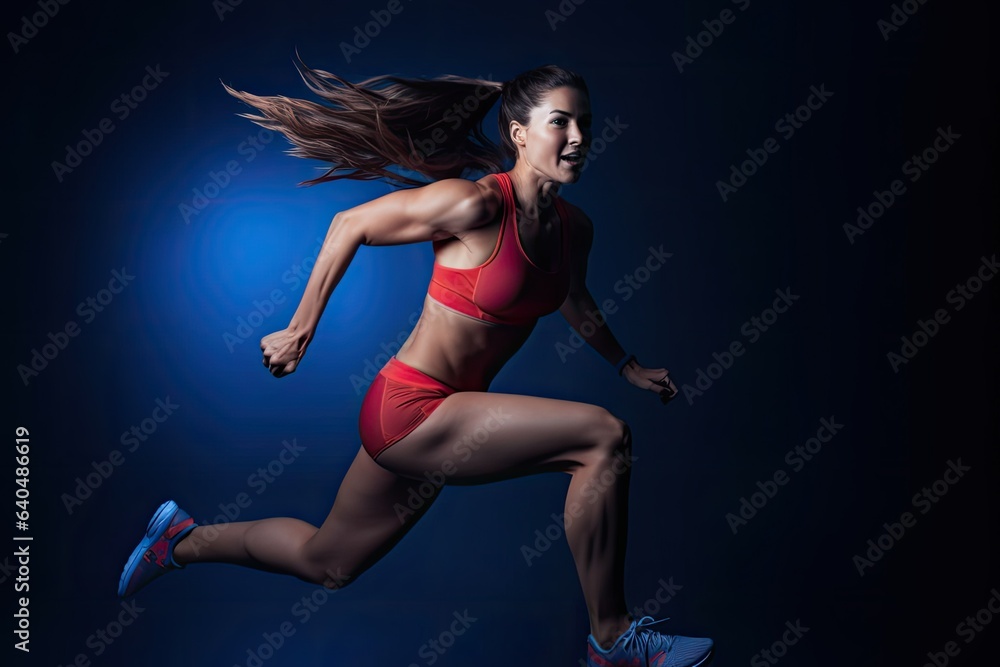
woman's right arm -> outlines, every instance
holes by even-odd
[[[344,275],[358,248],[362,245],[374,246],[407,244],[448,238],[489,223],[500,204],[490,189],[473,181],[455,178],[438,181],[416,189],[396,191],[337,214],[333,219],[301,298],[300,303],[287,328],[264,337],[261,342],[265,365],[274,376],[281,377],[294,372],[314,334],[319,320],[334,289]]]

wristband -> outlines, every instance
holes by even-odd
[[[625,366],[632,361],[636,359],[635,354],[629,354],[616,364],[615,368],[618,375],[621,376]]]

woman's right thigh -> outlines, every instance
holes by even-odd
[[[531,396],[490,392],[461,391],[446,397],[424,421],[403,438],[380,453],[376,460],[380,465],[400,475],[416,478],[434,477],[453,484],[473,484],[543,472],[559,471],[570,472],[582,466],[605,461],[625,445],[629,437],[627,424],[602,407],[580,402]]]

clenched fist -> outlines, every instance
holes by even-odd
[[[311,338],[310,332],[287,328],[267,335],[261,339],[260,346],[263,353],[263,363],[274,377],[282,377],[293,373],[304,355]]]
[[[651,390],[658,394],[662,403],[667,404],[678,395],[678,389],[669,376],[669,371],[664,368],[651,369],[640,366],[635,360],[623,368],[623,376],[634,385],[644,389]]]

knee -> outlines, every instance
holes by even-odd
[[[301,577],[307,582],[320,585],[329,590],[338,590],[346,587],[355,581],[356,575],[349,573],[345,573],[340,565],[315,565],[310,567],[305,577]]]
[[[613,459],[631,455],[631,429],[627,422],[606,410],[602,410],[598,423],[592,432],[594,436],[594,449],[596,454],[604,459]]]
[[[361,572],[349,567],[345,569],[345,560],[339,555],[326,550],[322,553],[310,550],[307,543],[301,553],[303,568],[300,578],[305,581],[322,586],[327,589],[338,590],[345,587],[354,582],[357,577]]]
[[[332,590],[338,590],[346,587],[355,581],[356,576],[348,573],[344,573],[341,567],[337,566],[335,569],[330,567],[324,568],[322,580],[318,582],[326,588]]]

